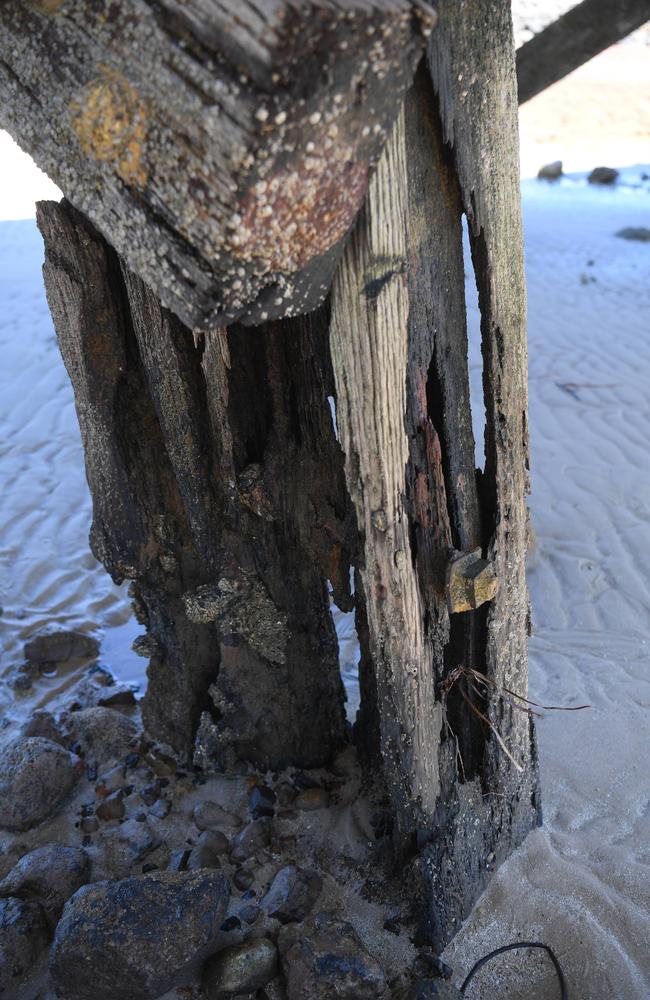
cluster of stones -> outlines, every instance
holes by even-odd
[[[398,991],[352,924],[340,918],[322,872],[294,863],[288,838],[280,836],[304,813],[317,814],[336,802],[338,774],[329,781],[303,771],[235,776],[248,786],[246,806],[229,803],[235,811],[204,796],[194,805],[189,826],[181,819],[184,840],[177,844],[182,797],[200,792],[209,779],[196,767],[184,772],[174,758],[142,735],[130,705],[95,705],[92,690],[105,690],[95,671],[72,692],[71,709],[55,715],[37,710],[0,754],[0,837],[15,836],[0,882],[0,996],[18,1000],[33,995],[35,969],[45,976],[47,1000],[154,1000],[178,986],[183,996],[218,1000],[241,996],[263,1000],[302,1000],[453,996],[453,988],[432,975],[440,971],[433,957],[422,952],[421,967]],[[64,843],[49,834],[63,831],[66,812],[76,818],[77,842]],[[40,845],[28,851],[23,845],[33,831],[41,831]],[[400,934],[399,916],[390,930]]]

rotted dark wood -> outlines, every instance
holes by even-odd
[[[330,613],[329,579],[338,607],[350,609],[349,572],[355,529],[327,399],[333,389],[327,350],[327,324],[323,315],[268,325],[253,332],[238,326],[193,336],[128,269],[87,220],[66,202],[40,204],[38,218],[46,247],[45,281],[60,345],[73,386],[84,445],[87,476],[93,499],[92,549],[116,581],[131,580],[135,611],[147,631],[136,645],[150,659],[143,711],[148,730],[200,764],[224,767],[236,756],[270,768],[290,762],[308,767],[328,760],[345,741],[344,694],[339,673],[337,641]]]
[[[650,0],[583,0],[519,48],[517,52],[517,71],[519,104],[524,103],[567,75],[608,47],[619,41],[650,20]]]
[[[324,300],[346,236],[364,196],[368,180],[435,20],[433,10],[420,0],[366,0],[321,2],[210,0],[123,0],[6,0],[0,6],[0,122],[116,249],[130,268],[192,329],[240,321],[254,324],[311,310]]]

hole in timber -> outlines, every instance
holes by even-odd
[[[335,436],[337,441],[339,440],[339,433],[337,420],[337,416],[336,401],[334,396],[328,396],[327,399],[330,409],[332,420],[333,427]]]
[[[475,444],[477,468],[484,470],[485,462],[485,408],[483,384],[483,362],[481,350],[481,320],[478,293],[472,261],[467,220],[464,213],[462,217],[463,235],[463,253],[465,262],[465,291],[467,322],[468,356],[470,403]]]
[[[346,693],[346,714],[349,721],[354,724],[360,703],[359,674],[360,645],[355,623],[355,613],[354,609],[348,612],[341,610],[334,601],[332,584],[328,581],[328,588],[330,595],[331,612],[337,638],[339,654],[339,662],[341,677]],[[354,594],[354,569],[350,570],[351,590]]]

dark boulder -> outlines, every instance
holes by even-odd
[[[322,911],[300,924],[292,924],[281,930],[278,941],[283,971],[286,979],[288,1000],[363,1000],[386,1000],[388,994],[384,974],[378,962],[371,956],[350,924]]]
[[[36,903],[14,898],[0,899],[0,997],[7,997],[26,979],[41,951],[47,944],[49,935],[45,918],[41,909]]]
[[[158,872],[114,882],[106,881],[83,887],[67,904],[57,928],[50,958],[50,972],[55,988],[67,1000],[153,1000],[171,989],[200,966],[216,948],[230,893],[228,880],[221,873],[201,872]]]
[[[17,738],[6,747],[0,759],[0,827],[13,831],[29,829],[51,815],[68,795],[81,772],[81,763],[76,756],[50,740],[40,737]]]
[[[83,885],[87,882],[90,872],[89,858],[82,848],[65,846],[61,844],[51,844],[34,850],[23,856],[0,884],[0,897],[10,896],[40,904],[51,928],[55,926],[68,899]]]
[[[203,989],[209,1000],[228,1000],[233,996],[249,995],[267,984],[276,974],[278,966],[278,955],[276,946],[266,938],[260,938],[229,947],[207,961],[203,974]]]

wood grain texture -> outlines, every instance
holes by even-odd
[[[245,328],[215,329],[195,338],[128,269],[87,220],[65,202],[40,204],[38,219],[46,247],[45,281],[60,346],[74,389],[93,507],[91,548],[116,581],[130,580],[136,615],[147,631],[137,645],[150,662],[142,715],[149,730],[189,759],[197,747],[202,765],[224,767],[237,756],[265,768],[291,763],[306,767],[327,761],[345,741],[344,699],[327,580],[340,607],[350,609],[349,571],[355,526],[345,490],[341,452],[334,435],[327,397],[334,390],[327,352],[327,325],[322,316],[269,325],[252,333]]]
[[[383,770],[390,788],[401,851],[423,816],[432,815],[439,789],[437,756],[442,718],[435,696],[432,656],[423,625],[424,609],[413,559],[408,512],[405,505],[405,472],[409,459],[409,444],[405,426],[409,310],[407,266],[404,116],[401,112],[370,185],[368,197],[337,272],[332,293],[331,346],[337,393],[337,420],[346,463],[346,476],[364,543],[362,577],[366,603],[370,643],[375,672]]]
[[[650,20],[650,0],[583,0],[520,47],[516,54],[519,104],[524,103],[570,73],[608,47],[616,43]]]
[[[538,782],[534,735],[527,717],[511,710],[497,692],[473,695],[476,708],[490,720],[487,726],[465,701],[468,691],[462,677],[447,690],[444,682],[462,667],[477,669],[499,684],[526,694],[528,601],[525,576],[527,462],[525,300],[517,153],[517,100],[509,5],[444,4],[430,52],[431,75],[421,68],[380,163],[333,284],[331,340],[341,440],[346,458],[346,475],[361,534],[361,574],[373,671],[365,669],[383,777],[393,808],[395,849],[412,897],[416,890],[427,935],[440,948],[454,932],[493,872],[538,820]],[[475,470],[468,377],[464,270],[461,217],[467,213],[482,317],[487,464],[483,474]],[[499,581],[496,597],[479,609],[449,615],[444,586],[447,568],[459,552],[479,549]],[[501,748],[494,731],[506,742],[511,758]]]
[[[62,0],[58,5],[7,0],[0,5],[0,122],[60,187],[69,201],[86,215],[165,305],[193,329],[240,320],[253,323],[312,310],[324,299],[346,235],[360,205],[372,170],[435,18],[426,4],[405,2],[247,2],[113,0]]]

